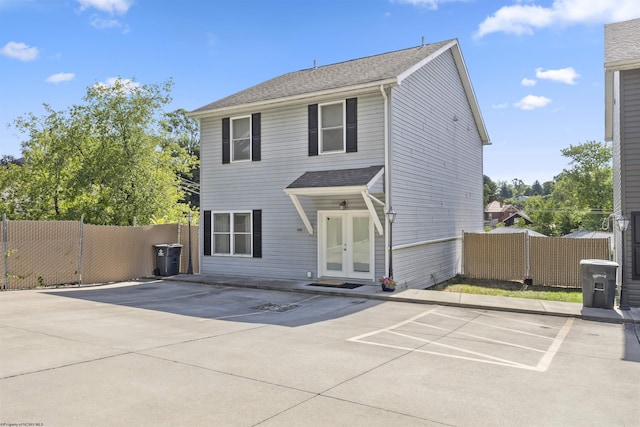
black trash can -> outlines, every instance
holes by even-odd
[[[614,304],[616,289],[616,277],[618,266],[617,262],[597,259],[580,260],[582,282],[583,306],[588,307],[612,309]]]
[[[156,267],[154,271],[154,275],[159,276],[169,276],[179,274],[180,258],[182,245],[178,244],[156,244],[154,246],[156,257]]]

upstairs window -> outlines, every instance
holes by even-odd
[[[245,117],[231,119],[231,162],[247,161],[251,161],[251,121],[249,116]]]
[[[344,102],[320,105],[320,123],[321,127],[320,138],[320,154],[341,152],[345,152],[345,125]]]
[[[249,116],[244,116],[231,118],[227,117],[222,119],[222,163],[226,164],[234,162],[261,161],[261,113],[255,113]]]
[[[320,154],[343,153],[350,153],[357,152],[357,98],[350,98],[343,101],[323,104],[314,104],[308,105],[308,156],[316,156]]]

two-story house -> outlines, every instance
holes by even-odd
[[[458,42],[455,39],[285,74],[194,110],[189,114],[201,122],[201,273],[256,277],[371,282],[387,275],[391,261],[395,280],[410,287],[424,287],[454,276],[460,271],[462,232],[483,230],[483,145],[490,143]],[[393,210],[397,214],[391,226],[387,212]]]
[[[519,210],[511,204],[505,204],[499,201],[492,201],[487,205],[485,209],[484,214],[485,225],[489,226],[494,227],[500,222],[502,222],[515,214],[519,213]]]
[[[616,261],[622,265],[622,274],[619,274],[619,280],[623,280],[628,292],[630,306],[640,306],[640,190],[640,125],[640,19],[605,25],[605,140],[612,141],[613,153],[614,211],[616,216],[622,214],[632,222],[625,233],[624,246],[622,251],[622,234],[616,229],[614,236],[616,251]]]

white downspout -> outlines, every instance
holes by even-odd
[[[383,85],[380,85],[380,91],[384,101],[383,105],[384,113],[384,175],[385,197],[385,216],[384,214],[385,221],[385,271],[383,276],[386,276],[389,268],[389,252],[387,249],[389,246],[389,235],[386,231],[389,227],[389,224],[386,212],[389,208],[391,201],[390,172],[390,152],[389,129],[388,120],[389,122],[388,98]]]

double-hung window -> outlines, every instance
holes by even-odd
[[[235,118],[231,118],[231,148],[232,162],[247,161],[251,161],[251,119],[250,115],[245,117]]]
[[[341,101],[322,104],[312,104],[308,105],[308,156],[316,156],[322,154],[345,153],[354,153],[358,151],[357,106],[357,98],[350,98]]]
[[[222,132],[222,163],[226,164],[238,162],[261,161],[261,113],[254,113],[250,115],[234,117],[226,117],[222,119],[221,128]]]
[[[252,223],[251,212],[230,212],[228,213],[213,213],[213,253],[217,255],[243,255],[252,256]]]
[[[320,113],[320,151],[322,154],[331,153],[341,153],[345,152],[345,115],[344,102],[337,102],[339,103],[323,104],[319,105]]]

